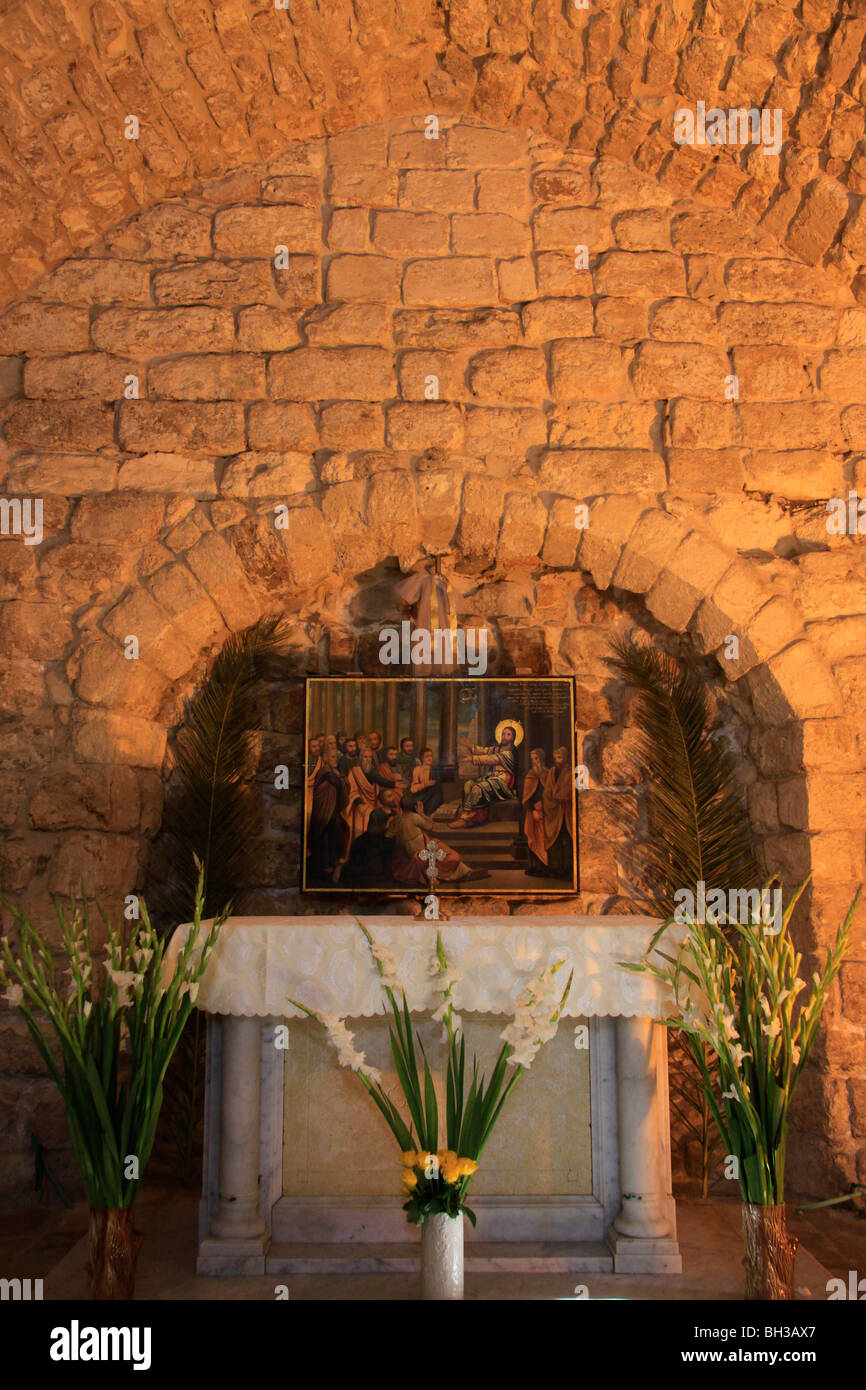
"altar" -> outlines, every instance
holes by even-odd
[[[521,1101],[511,1131],[525,1156],[517,1174],[487,1152],[471,1195],[478,1229],[467,1226],[467,1268],[497,1267],[497,1251],[519,1261],[522,1250],[534,1267],[641,1274],[681,1273],[671,1181],[665,1026],[654,1021],[671,1013],[672,1000],[653,978],[621,968],[643,957],[660,923],[651,918],[567,916],[456,917],[443,923],[398,917],[344,916],[235,918],[226,921],[195,1001],[208,1016],[203,1188],[200,1206],[198,1272],[211,1275],[412,1269],[417,1262],[418,1228],[406,1225],[399,1194],[399,1153],[356,1078],[338,1067],[335,1056],[318,1063],[305,1029],[318,1029],[287,1001],[292,996],[316,1011],[346,1018],[378,1066],[387,1046],[384,999],[360,923],[395,957],[414,1021],[435,1039],[429,963],[439,930],[449,962],[461,972],[455,1000],[472,1051],[479,1029],[499,1031],[527,979],[544,966],[562,960],[562,979],[575,972],[556,1041],[559,1049],[543,1079],[535,1075],[538,1059],[513,1091]],[[169,944],[168,964],[190,928],[180,927]]]

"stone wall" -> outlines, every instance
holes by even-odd
[[[0,749],[3,755],[1,886],[49,922],[48,892],[86,891],[117,906],[123,894],[144,885],[182,702],[226,637],[269,611],[290,616],[294,675],[315,669],[317,642],[329,631],[332,669],[367,669],[390,580],[426,555],[446,552],[464,598],[464,623],[487,621],[512,667],[576,673],[593,785],[580,818],[584,890],[603,905],[623,896],[622,832],[604,787],[619,784],[628,732],[619,689],[601,664],[611,632],[640,627],[700,663],[718,692],[722,729],[741,747],[749,807],[766,865],[793,886],[811,871],[814,885],[796,931],[808,961],[822,954],[863,873],[866,790],[859,712],[866,690],[864,563],[860,538],[827,534],[825,500],[864,486],[866,313],[837,275],[802,264],[764,231],[613,158],[563,151],[546,138],[454,119],[427,140],[422,117],[290,144],[261,168],[242,168],[120,224],[38,283],[0,318],[4,496],[43,500],[45,540],[35,547],[10,534],[0,546]],[[864,1176],[866,931],[861,920],[803,1093],[791,1180],[813,1190]],[[64,1145],[62,1122],[13,1016],[3,1013],[5,1185],[24,1193],[31,1122],[51,1147]],[[279,879],[298,812],[273,803],[261,849],[269,901],[286,910]],[[272,704],[269,738],[300,753],[294,695]],[[266,742],[261,778],[275,763]]]

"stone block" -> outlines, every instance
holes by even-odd
[[[400,261],[386,256],[367,254],[344,254],[333,257],[328,264],[326,280],[326,299],[331,300],[362,300],[390,302],[399,300],[403,269]]]
[[[34,300],[27,300],[8,309],[0,317],[0,349],[5,354],[26,353],[30,354],[72,352],[84,350],[89,346],[89,315],[87,309],[73,307],[65,304],[47,305]]]
[[[705,342],[717,338],[715,310],[702,302],[683,297],[667,299],[654,306],[651,312],[649,328],[653,339],[672,342]]]
[[[234,344],[234,319],[231,310],[223,308],[190,307],[186,308],[137,309],[109,308],[99,314],[92,326],[92,335],[95,346],[107,352],[138,354],[146,356],[185,352],[203,352],[232,351]]]
[[[573,340],[561,339],[552,344],[550,358],[551,395],[557,400],[572,401],[576,399],[595,400],[605,396],[613,396],[621,399],[630,393],[622,353],[615,345],[591,339]]]
[[[670,295],[686,295],[685,265],[681,256],[664,252],[611,250],[599,257],[594,274],[596,293],[606,295],[637,295],[655,299]]]
[[[548,450],[541,457],[538,478],[539,487],[581,498],[610,493],[631,493],[654,494],[665,491],[666,482],[664,462],[660,455],[647,450],[617,449],[598,449],[564,450]]]
[[[806,304],[792,303],[780,304],[770,303],[752,304],[726,303],[719,309],[719,329],[723,338],[733,344],[781,345],[804,344],[812,349],[831,346],[835,336],[837,315],[834,310]]]
[[[528,449],[547,443],[547,420],[542,411],[526,408],[516,408],[476,407],[470,406],[465,409],[465,449],[468,454],[479,456],[508,456],[523,455]]]
[[[203,305],[233,308],[243,305],[263,304],[270,297],[274,284],[272,266],[268,261],[208,261],[189,265],[181,265],[155,273],[153,281],[153,293],[156,303],[161,306],[188,306]]]
[[[56,305],[146,305],[150,303],[150,288],[151,266],[135,261],[94,258],[79,259],[74,257],[65,261],[30,290],[34,298],[56,301]]]
[[[405,170],[400,176],[399,206],[415,210],[467,212],[474,210],[475,176],[471,170],[449,170],[420,168]],[[498,171],[485,171],[487,177],[512,177]],[[487,207],[484,211],[500,211],[499,207]]]
[[[358,252],[367,250],[369,231],[369,215],[366,209],[356,208],[337,208],[332,211],[327,237],[328,248],[332,251]]]
[[[321,244],[321,223],[318,210],[287,203],[274,205],[238,206],[217,211],[214,218],[213,241],[215,251],[219,254],[249,259],[259,256],[272,259],[278,246],[286,246],[290,252],[317,252]]]
[[[241,499],[264,498],[283,500],[296,494],[311,490],[316,486],[317,480],[310,452],[277,451],[250,451],[241,453],[227,461],[220,482],[220,492],[222,496]]]
[[[129,893],[136,887],[138,870],[138,837],[90,832],[79,832],[64,836],[50,869],[48,883],[49,891],[67,898],[79,896],[83,886],[87,897],[96,897],[109,893]]]
[[[474,356],[469,367],[469,384],[472,395],[478,400],[485,402],[517,402],[540,403],[547,395],[547,372],[544,354],[536,348],[490,349]]]
[[[730,553],[715,546],[705,533],[690,532],[665,562],[646,599],[648,610],[663,624],[675,631],[684,630],[704,597],[715,585],[730,566],[733,558]]]
[[[646,449],[652,447],[657,413],[652,403],[579,401],[573,404],[560,407],[551,418],[550,441],[553,446],[568,448],[594,447]]]
[[[736,409],[743,443],[747,448],[777,450],[819,450],[841,446],[842,442],[838,407],[815,401],[788,401],[738,405]]]
[[[21,448],[45,448],[58,453],[65,450],[86,452],[110,446],[114,443],[114,410],[112,406],[91,400],[38,401],[19,399],[7,406],[3,419],[3,432],[8,445]]]
[[[455,307],[491,305],[497,299],[498,291],[492,262],[484,257],[454,256],[435,260],[416,259],[407,265],[403,278],[403,301],[406,306]]]
[[[734,258],[726,264],[724,273],[725,283],[731,299],[761,303],[776,302],[789,304],[798,301],[802,304],[837,304],[840,298],[840,290],[822,272],[790,259],[776,259],[768,256],[759,258]]]
[[[466,558],[471,561],[490,563],[495,555],[504,503],[504,485],[501,480],[478,474],[470,474],[464,479],[458,543]]]
[[[323,406],[320,416],[321,445],[329,448],[351,452],[361,449],[379,449],[385,447],[384,416],[381,405],[360,401],[340,401]]]
[[[239,631],[255,622],[259,615],[258,603],[234,551],[219,534],[212,531],[203,534],[199,542],[188,551],[185,558],[189,567],[213,602],[230,631]]]
[[[593,302],[587,298],[561,298],[539,299],[525,305],[521,313],[524,340],[529,344],[538,345],[553,339],[590,339],[593,334]]]
[[[466,399],[468,392],[465,382],[465,361],[461,355],[421,350],[411,350],[400,353],[398,368],[400,393],[404,400],[421,401],[442,399],[452,401]]]
[[[609,296],[596,299],[594,311],[595,334],[599,337],[609,339],[621,345],[634,343],[647,335],[648,301],[635,298]]]
[[[282,351],[300,343],[298,316],[293,312],[264,305],[256,305],[240,310],[238,314],[237,343],[240,350],[253,352]]]
[[[75,713],[73,720],[73,745],[78,761],[85,763],[111,764],[160,769],[164,758],[166,743],[166,731],[160,724],[137,716],[126,710],[122,713],[80,710]],[[111,891],[118,891],[118,882],[110,884]]]
[[[578,534],[579,540],[578,562],[581,569],[591,573],[596,587],[601,590],[609,587],[627,540],[644,508],[644,504],[632,496],[606,497],[592,507],[587,528]]]
[[[16,660],[50,661],[60,659],[72,637],[72,624],[59,603],[20,598],[6,600],[0,608],[0,657]]]
[[[522,493],[512,493],[506,496],[496,560],[499,565],[537,564],[540,555],[547,525],[547,508],[540,498],[529,496]]]
[[[451,404],[430,401],[419,403],[400,403],[387,407],[387,437],[390,448],[415,452],[432,447],[457,450],[463,446],[463,420],[459,407]]]
[[[245,446],[243,406],[234,401],[186,403],[181,402],[122,401],[118,430],[120,447],[131,452],[176,451],[196,453],[223,454],[242,451]]]
[[[526,136],[522,133],[461,124],[453,127],[447,131],[446,157],[448,168],[508,168],[521,164],[526,158]]]
[[[518,343],[520,336],[520,321],[516,311],[497,308],[484,308],[473,310],[439,310],[427,311],[397,310],[394,315],[394,340],[398,346],[407,347],[437,348],[447,350],[469,348],[500,347]]]
[[[579,248],[586,248],[589,254],[595,254],[605,250],[610,246],[612,239],[609,217],[604,210],[586,207],[565,208],[542,207],[533,215],[532,228],[535,249],[539,252],[565,252],[573,264]]]
[[[812,389],[802,351],[794,348],[754,346],[740,346],[733,349],[734,371],[738,381],[739,400],[750,401],[795,400],[811,394]]]
[[[120,545],[128,548],[145,546],[155,540],[162,529],[164,514],[164,501],[160,498],[113,494],[109,496],[83,497],[76,503],[70,526],[70,533],[73,541],[99,546]]]
[[[774,494],[790,500],[811,500],[816,498],[845,497],[844,464],[843,456],[819,449],[791,449],[782,453],[760,450],[745,454],[746,487],[750,490]]]
[[[680,543],[685,533],[680,522],[662,510],[652,509],[646,511],[638,520],[624,547],[622,555],[613,576],[614,587],[637,593],[644,593],[652,587],[668,558]]]
[[[708,346],[654,342],[644,342],[639,345],[636,351],[633,375],[634,392],[640,399],[660,399],[687,396],[703,400],[720,401],[725,399],[726,379],[729,374],[729,364],[725,353]]]
[[[265,359],[261,356],[238,352],[231,354],[211,354],[181,357],[155,364],[150,368],[148,380],[148,397],[160,399],[199,401],[229,400],[236,401],[258,399],[265,395]]]
[[[575,527],[576,513],[576,504],[570,499],[559,497],[552,500],[549,511],[548,524],[541,555],[544,564],[558,568],[571,570],[575,567],[577,551],[582,533]]]
[[[71,829],[95,829],[116,832],[138,831],[141,806],[138,781],[133,771],[127,767],[72,766],[47,773],[40,778],[29,806],[29,821],[36,830],[61,831]]]
[[[321,263],[319,257],[310,255],[291,254],[288,265],[277,266],[274,271],[274,278],[277,292],[284,306],[288,308],[297,308],[308,307],[319,304],[322,299],[322,286]]]
[[[336,206],[363,207],[396,206],[398,190],[398,170],[367,164],[360,164],[354,167],[344,166],[332,169],[328,178],[326,191],[329,202]]]
[[[532,239],[529,228],[525,223],[503,212],[478,212],[465,214],[455,213],[451,220],[451,243],[453,252],[458,255],[506,257],[523,256],[532,251]]]
[[[505,213],[511,216],[526,214],[530,200],[528,172],[522,170],[481,169],[477,175],[477,206],[480,213]],[[456,203],[444,202],[442,206],[450,207],[455,211],[472,211],[471,199],[466,207],[458,207]],[[453,171],[452,177],[467,177],[457,171]]]
[[[257,401],[249,410],[247,420],[247,439],[250,449],[284,449],[314,452],[318,445],[318,436],[314,412],[309,405],[292,402]]]
[[[270,359],[268,370],[269,393],[273,398],[301,401],[341,399],[348,400],[387,400],[396,394],[392,353],[373,347],[344,347],[340,348],[300,348]]]
[[[135,364],[128,360],[100,353],[84,353],[59,357],[39,356],[28,360],[24,368],[23,384],[24,394],[36,399],[63,398],[95,398],[105,401],[119,399],[123,394],[127,376],[132,373],[138,374],[143,386],[144,374]]]
[[[432,212],[419,212],[399,210],[386,210],[373,213],[372,239],[375,249],[387,256],[394,256],[402,258],[428,256],[446,252],[449,247],[449,218],[440,211]],[[460,254],[462,249],[455,243],[453,249]],[[476,249],[470,248],[467,254],[474,254]]]
[[[359,301],[324,304],[304,315],[303,324],[308,346],[343,346],[348,342],[357,345],[391,346],[390,313],[383,304]]]
[[[509,260],[500,260],[497,264],[497,275],[500,300],[506,303],[525,303],[535,298],[537,286],[534,263],[528,256]]]
[[[571,255],[554,252],[538,252],[535,257],[538,289],[539,296],[577,296],[590,297],[594,292],[591,272],[587,269],[576,269],[573,251]]]

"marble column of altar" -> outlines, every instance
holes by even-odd
[[[268,1229],[259,1209],[260,1140],[261,1130],[261,1021],[257,1018],[226,1016],[222,1023],[219,1142],[217,1210],[210,1222],[209,1234],[200,1245],[199,1273],[264,1273],[264,1258],[269,1239]]]
[[[681,1260],[672,1233],[669,1199],[662,1176],[658,1086],[660,1029],[652,1018],[618,1017],[615,1021],[615,1043],[617,1086],[618,1148],[621,1207],[607,1238],[613,1251],[615,1272],[631,1273],[681,1272]]]

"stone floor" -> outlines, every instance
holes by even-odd
[[[138,1224],[145,1237],[136,1290],[140,1299],[219,1300],[272,1300],[276,1283],[286,1283],[293,1300],[412,1300],[419,1296],[419,1279],[402,1274],[302,1275],[237,1278],[203,1278],[195,1275],[197,1195],[187,1190],[155,1187],[145,1191],[138,1203]],[[686,1197],[679,1201],[679,1239],[684,1262],[684,1275],[651,1278],[540,1272],[466,1272],[466,1298],[484,1300],[571,1298],[578,1283],[586,1286],[590,1299],[730,1300],[742,1297],[741,1245],[738,1201],[718,1198],[704,1202]],[[86,1206],[66,1210],[55,1206],[0,1213],[0,1260],[7,1277],[43,1277],[45,1298],[59,1300],[86,1297]],[[847,1279],[849,1269],[866,1275],[866,1221],[838,1208],[793,1216],[793,1225],[801,1240],[796,1277],[799,1298],[824,1299],[830,1275]]]

